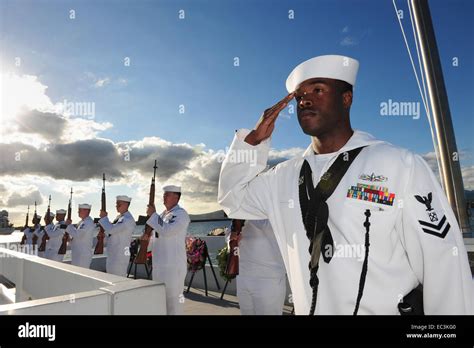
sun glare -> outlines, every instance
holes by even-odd
[[[45,94],[47,87],[39,82],[36,76],[26,75],[19,76],[10,72],[4,73],[0,72],[0,114],[3,122],[13,119],[21,112],[24,110],[52,108],[51,100]]]

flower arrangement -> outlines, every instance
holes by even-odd
[[[229,254],[229,248],[228,243],[226,246],[219,250],[218,251],[216,258],[218,264],[220,275],[221,277],[227,281],[233,281],[231,280],[235,278],[235,274],[234,276],[229,276],[226,272]]]
[[[208,252],[206,242],[198,238],[191,237],[187,237],[186,240],[187,259],[188,267],[189,271],[195,272],[203,268]]]

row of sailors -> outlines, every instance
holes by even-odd
[[[45,226],[40,225],[41,219],[41,215],[34,216],[32,222],[34,227],[27,227],[24,229],[25,241],[24,251],[29,253],[36,252],[39,257],[43,257],[55,261],[62,262],[64,255],[58,253],[61,246],[65,232],[69,233],[71,252],[71,264],[82,267],[89,268],[92,259],[94,239],[97,234],[97,226],[90,216],[91,205],[87,204],[79,204],[78,209],[78,214],[81,219],[75,227],[70,221],[65,221],[66,211],[63,209],[56,210],[56,214],[50,212],[49,220],[46,214],[44,218]],[[36,251],[43,239],[46,233],[49,238],[46,242],[46,247],[44,251]],[[55,217],[56,223],[52,224]],[[36,244],[33,243],[36,236]]]
[[[178,205],[181,195],[181,187],[173,185],[163,187],[163,202],[165,209],[159,216],[156,212],[154,206],[149,206],[147,212],[149,217],[147,224],[153,228],[150,245],[153,255],[153,280],[164,283],[166,290],[167,314],[181,314],[183,309],[182,302],[182,294],[187,264],[185,244],[185,239],[190,219],[188,213]],[[89,268],[92,260],[94,239],[98,232],[98,227],[90,216],[91,204],[80,204],[78,208],[78,215],[81,219],[75,227],[70,220],[66,220],[66,211],[62,209],[44,219],[46,226],[41,228],[40,223],[41,217],[37,215],[33,220],[34,227],[23,229],[26,238],[25,252],[37,252],[38,256],[61,262],[64,256],[58,253],[66,231],[70,235],[70,240],[72,265]],[[116,209],[119,214],[113,222],[109,220],[107,212],[101,210],[98,223],[104,230],[107,256],[106,263],[106,273],[122,276],[127,276],[127,267],[130,261],[130,246],[132,238],[132,234],[136,227],[135,219],[129,211],[131,198],[124,195],[116,196]],[[36,247],[40,245],[45,233],[49,236],[44,253],[37,251],[33,243],[33,236],[37,236]],[[56,225],[51,223],[56,215]]]
[[[247,221],[238,240],[242,239],[240,243],[240,273],[237,279],[237,293],[242,314],[282,314],[286,290],[286,279],[284,266],[271,226],[267,220],[261,221]],[[164,187],[163,202],[165,209],[159,216],[156,212],[154,206],[149,206],[147,212],[149,218],[147,222],[153,229],[150,244],[153,255],[153,279],[166,285],[167,314],[183,314],[183,290],[187,263],[185,245],[185,239],[190,221],[189,215],[178,203],[182,194],[179,186],[170,185]],[[94,240],[98,232],[98,227],[90,216],[91,204],[79,204],[78,215],[81,219],[75,227],[70,220],[66,220],[66,211],[61,209],[56,211],[56,215],[50,213],[50,219],[44,219],[46,226],[41,229],[40,224],[41,217],[37,215],[33,219],[34,226],[25,228],[25,252],[34,250],[33,236],[37,237],[36,247],[40,245],[45,232],[50,236],[44,252],[38,252],[38,256],[61,262],[64,255],[58,254],[65,232],[69,233],[71,250],[71,265],[89,268],[92,260]],[[125,276],[130,258],[129,249],[133,231],[136,225],[133,217],[128,210],[132,198],[125,196],[117,196],[116,207],[119,216],[111,223],[106,212],[101,211],[99,223],[104,229],[106,235],[107,251],[106,273]],[[51,223],[56,216],[56,224]],[[238,238],[232,234],[231,239]]]
[[[66,211],[62,209],[57,210],[55,214],[51,212],[49,218],[45,215],[44,219],[45,225],[42,229],[40,225],[41,216],[32,217],[34,226],[25,228],[25,252],[33,252],[42,257],[59,262],[63,262],[64,254],[58,254],[66,232],[69,236],[71,251],[71,264],[76,266],[89,268],[92,260],[94,244],[94,239],[98,233],[98,226],[90,216],[92,205],[85,203],[78,205],[78,216],[81,220],[74,226],[71,220],[66,220]],[[107,254],[106,269],[108,273],[125,276],[129,258],[129,247],[136,224],[132,215],[128,210],[131,200],[129,196],[121,195],[116,197],[116,209],[119,214],[113,222],[108,220],[107,212],[101,211],[98,223],[102,226],[106,234]],[[44,251],[35,250],[41,243],[46,233],[48,237]],[[36,247],[32,245],[34,236],[37,237]],[[55,216],[56,223],[52,224]]]

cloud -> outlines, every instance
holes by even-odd
[[[32,110],[33,109],[45,110],[54,108],[54,106],[50,99],[46,94],[47,86],[38,81],[37,76],[27,75],[20,76],[10,72],[6,73],[0,73],[0,79],[1,83],[4,88],[1,88],[0,100],[2,101],[0,104],[1,108],[2,122],[16,116],[18,112],[22,109]]]
[[[18,126],[18,132],[30,134],[33,133],[40,135],[46,139],[50,139],[56,141],[61,138],[66,127],[67,121],[65,118],[57,114],[35,110],[28,111],[23,111],[16,117],[15,122]]]
[[[352,31],[349,26],[345,26],[341,31],[343,35],[342,39],[341,39],[339,45],[347,47],[359,45],[367,36],[371,34],[371,30],[370,28],[366,29],[361,32],[357,33],[352,33]]]
[[[357,38],[350,36],[346,36],[340,41],[340,45],[343,46],[355,46],[359,44],[359,40]]]
[[[110,77],[106,76],[102,77],[96,76],[98,75],[92,72],[88,71],[84,73],[84,77],[81,79],[84,81],[94,88],[100,88],[104,87],[108,85],[113,86],[117,86],[124,87],[128,85],[128,81],[126,78],[120,77]]]
[[[165,180],[177,173],[188,169],[190,161],[198,155],[197,150],[188,144],[174,144],[158,138],[146,138],[141,141],[131,141],[116,144],[109,140],[97,138],[66,143],[51,144],[39,149],[29,145],[21,143],[0,144],[0,151],[3,155],[0,159],[0,171],[7,175],[17,175],[30,174],[45,175],[57,179],[65,179],[79,181],[83,181],[95,178],[105,172],[111,180],[117,180],[123,177],[125,172],[137,171],[147,177],[151,176],[154,159],[158,161],[158,168],[157,175],[159,179]]]
[[[7,192],[8,192],[6,186],[2,184],[0,184],[0,206],[5,206],[5,200]]]
[[[114,126],[108,122],[99,123],[92,120],[80,118],[70,118],[61,114],[36,110],[22,110],[15,119],[9,121],[9,124],[1,131],[3,143],[11,143],[22,139],[21,142],[37,147],[54,143],[67,143],[76,141],[96,138],[99,133]]]
[[[100,88],[105,86],[109,84],[110,82],[110,78],[106,77],[105,78],[99,79],[94,83],[94,86],[98,88]]]
[[[117,84],[121,86],[127,86],[128,84],[128,80],[124,78],[118,78],[117,80]]]
[[[102,139],[90,139],[67,144],[55,144],[39,149],[22,143],[0,144],[0,151],[3,155],[0,159],[0,172],[6,175],[15,175],[20,176],[26,174],[46,175],[56,179],[65,179],[82,181],[99,175],[98,173],[106,172],[113,177],[121,177],[121,172],[117,165],[120,161],[120,157],[113,143],[110,141]]]
[[[21,194],[17,192],[13,192],[8,199],[7,204],[8,208],[19,206],[24,206],[32,204],[30,203],[36,201],[39,206],[43,203],[43,198],[40,192],[36,189],[34,190],[30,192],[26,192],[25,194]]]
[[[463,179],[464,187],[465,190],[474,190],[474,166],[467,166],[469,167],[465,167],[461,168],[462,175]]]
[[[422,156],[422,157],[427,163],[434,173],[439,177],[439,171],[437,159],[436,154],[435,152],[430,152],[428,153],[420,155]]]
[[[139,171],[147,176],[150,176],[154,161],[157,160],[158,169],[156,174],[160,179],[165,180],[178,172],[186,170],[191,160],[198,154],[197,149],[188,144],[175,144],[157,137],[147,137],[140,141],[134,141],[124,142],[116,144],[118,151],[123,159],[121,164],[121,168],[134,169]]]
[[[273,149],[269,152],[268,163],[269,166],[272,167],[280,163],[292,158],[302,155],[305,149],[299,148],[288,148],[290,149],[279,150],[275,150]]]
[[[466,167],[461,166],[461,172],[463,180],[464,188],[466,190],[474,190],[474,166],[464,166]],[[439,172],[438,162],[437,159],[435,151],[420,155],[427,163],[433,172],[440,183],[441,183]],[[461,162],[471,157],[471,153],[468,151],[462,150],[464,151],[459,151],[459,158]]]
[[[64,106],[62,102],[54,104],[46,94],[47,87],[39,82],[36,76],[24,75],[20,76],[10,73],[0,75],[3,80],[3,85],[9,88],[2,88],[1,101],[2,126],[0,132],[3,143],[14,143],[20,139],[24,143],[38,148],[43,145],[60,142],[71,142],[78,140],[90,139],[95,138],[100,132],[113,127],[110,122],[99,123],[93,120],[94,115],[85,115],[88,117],[72,117],[68,112],[68,106],[82,107],[84,103],[68,103]]]

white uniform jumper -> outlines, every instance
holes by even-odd
[[[166,293],[167,314],[172,315],[183,314],[183,295],[182,295],[187,266],[187,261],[185,244],[185,240],[190,220],[187,211],[177,205],[169,211],[165,211],[160,215],[154,213],[146,223],[153,228],[152,239],[153,280],[165,283]]]
[[[34,228],[28,227],[23,231],[26,238],[25,243],[22,247],[22,251],[25,253],[29,254],[33,254],[34,252],[33,248],[33,244]]]
[[[89,216],[79,222],[76,229],[71,223],[67,228],[66,231],[72,239],[70,243],[71,247],[71,264],[80,267],[89,268],[91,263],[93,252],[93,240],[97,232],[97,227],[94,223],[92,218]]]
[[[33,233],[38,237],[37,239],[36,246],[36,250],[38,250],[42,243],[42,241],[45,231],[47,231],[48,235],[53,230],[54,226],[52,223],[43,227],[45,228],[41,230],[41,226],[39,224],[38,226]],[[46,248],[45,249],[45,251],[37,251],[37,255],[40,257],[45,257]],[[46,246],[47,248],[47,243],[46,241]]]
[[[239,244],[239,274],[236,279],[237,293],[240,309],[242,315],[282,315],[283,307],[286,294],[286,274],[282,257],[272,228],[268,220],[246,220],[241,233],[242,237]]]
[[[298,187],[300,170],[305,159],[310,163],[315,186],[339,154],[366,145],[354,161],[327,202],[329,209],[328,223],[334,243],[333,258],[326,264],[321,254],[318,273],[319,283],[316,314],[353,314],[357,298],[364,255],[366,209],[370,210],[370,244],[368,260],[368,271],[358,314],[399,314],[397,307],[400,300],[420,283],[424,286],[424,314],[473,314],[473,282],[461,233],[452,210],[432,171],[421,157],[408,151],[379,140],[364,132],[356,131],[345,145],[335,153],[315,156],[311,145],[302,156],[281,163],[271,170],[259,175],[266,167],[270,143],[269,139],[254,147],[243,140],[250,131],[241,129],[236,135],[221,169],[218,197],[219,202],[229,217],[240,219],[269,219],[275,233],[287,270],[296,314],[309,314],[313,289],[309,285],[309,243],[301,216]],[[255,156],[236,156],[243,151],[256,151],[257,165],[249,160]]]
[[[106,248],[107,252],[106,269],[107,273],[109,273],[121,276],[126,276],[128,266],[130,257],[130,253],[129,249],[133,232],[136,226],[135,220],[129,211],[128,211],[123,214],[119,215],[113,223],[110,223],[108,217],[104,217],[99,220],[100,225],[104,228],[107,239],[106,240]]]
[[[58,254],[59,248],[61,247],[63,235],[64,235],[65,229],[61,228],[61,225],[63,225],[66,223],[63,221],[56,223],[51,231],[48,232],[49,240],[47,241],[45,253],[45,258],[56,261],[61,262],[63,261],[64,255]]]

